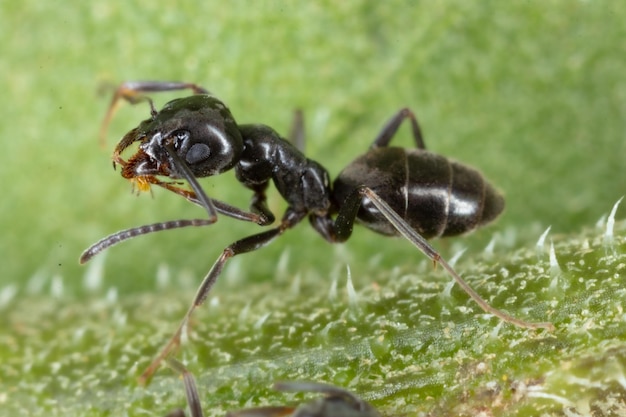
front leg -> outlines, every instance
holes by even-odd
[[[223,202],[212,198],[211,201],[218,213],[225,215],[234,219],[256,223],[261,226],[265,226],[273,223],[275,219],[272,213],[268,211],[267,213],[251,211],[253,212],[248,212]],[[172,192],[201,207],[203,207],[195,192],[178,186],[173,182],[168,182],[162,181],[152,175],[148,177],[150,183],[160,186]]]
[[[266,221],[258,224],[265,225],[269,225],[275,221],[275,217],[267,205],[267,198],[265,192],[270,182],[264,182],[266,183],[247,187],[254,191],[253,197],[252,197],[250,205],[250,211]]]

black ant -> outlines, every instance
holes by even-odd
[[[151,116],[125,135],[115,148],[113,163],[122,167],[122,176],[133,181],[140,191],[149,190],[151,184],[163,187],[204,208],[208,214],[208,219],[180,220],[158,223],[120,231],[97,242],[82,254],[79,262],[84,263],[101,251],[126,239],[153,232],[187,226],[202,226],[215,223],[218,213],[267,226],[275,220],[267,206],[265,191],[271,180],[289,205],[278,226],[239,240],[225,248],[202,282],[192,304],[172,338],[139,379],[145,383],[152,375],[161,361],[180,344],[181,333],[195,308],[203,303],[228,260],[234,256],[261,248],[307,217],[315,230],[330,243],[343,242],[350,238],[355,220],[376,232],[385,235],[402,235],[436,264],[440,264],[484,311],[519,327],[555,329],[551,322],[531,323],[513,317],[491,306],[468,285],[425,239],[436,237],[455,236],[477,228],[495,219],[503,211],[504,199],[476,170],[426,150],[418,122],[412,112],[405,108],[395,114],[375,139],[369,149],[345,168],[331,186],[329,175],[320,164],[307,158],[293,145],[267,126],[259,124],[238,125],[224,103],[196,84],[146,81],[122,83],[117,89],[103,124],[103,133],[120,98],[134,103],[145,99],[151,105]],[[253,192],[249,213],[208,197],[196,179],[216,175],[234,168],[238,180]],[[159,112],[143,93],[190,89],[194,95],[169,101]],[[388,146],[405,118],[411,123],[416,150]],[[120,154],[134,142],[140,142],[137,152],[126,161]],[[187,181],[192,190],[181,189],[175,182],[160,181],[157,176]]]
[[[380,417],[379,412],[368,403],[347,390],[328,384],[313,382],[280,382],[273,385],[274,389],[283,392],[309,392],[325,394],[324,396],[296,407],[286,406],[270,406],[251,408],[227,413],[225,417],[327,417],[331,416],[338,417]],[[194,378],[190,371],[181,363],[172,358],[168,358],[167,362],[170,367],[182,376],[191,417],[204,417],[203,413],[200,398]],[[185,413],[181,408],[168,413],[167,417],[185,417]]]

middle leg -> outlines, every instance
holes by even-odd
[[[235,242],[224,249],[222,253],[203,280],[198,289],[193,301],[180,324],[175,332],[168,342],[153,361],[142,374],[139,379],[140,384],[145,385],[151,378],[160,365],[161,362],[180,346],[181,338],[183,330],[187,327],[189,320],[195,309],[204,303],[211,289],[219,277],[227,261],[231,258],[237,255],[257,250],[265,246],[281,235],[287,230],[293,227],[297,224],[306,216],[306,212],[298,212],[288,209],[284,216],[279,226],[264,232],[247,237]]]

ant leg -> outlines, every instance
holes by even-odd
[[[321,393],[325,395],[325,401],[329,405],[322,407],[320,411],[325,410],[332,415],[353,415],[356,411],[361,415],[373,417],[380,417],[380,415],[371,405],[348,390],[328,384],[313,382],[279,382],[274,385],[274,389],[285,392],[310,392]],[[303,412],[302,415],[327,415],[323,412],[321,413],[315,412],[319,407],[319,400],[315,406],[313,402],[309,413]],[[300,408],[304,411],[308,408],[305,406]],[[330,413],[331,409],[335,412]]]
[[[257,213],[248,212],[216,199],[210,198],[211,202],[218,213],[228,216],[237,220],[252,222],[262,226],[268,225],[274,222],[274,215],[268,209],[266,213],[261,212]],[[146,187],[141,191],[147,191],[151,185],[157,185],[182,197],[188,201],[201,207],[205,208],[195,192],[176,185],[181,183],[162,181],[153,175],[134,177],[141,180],[142,184],[140,187]]]
[[[423,139],[420,127],[414,114],[409,108],[403,108],[392,117],[383,128],[370,147],[371,149],[388,146],[393,137],[396,133],[400,125],[407,117],[411,123],[412,131],[415,142],[418,149],[425,149],[425,145]]]
[[[163,146],[171,158],[180,175],[188,182],[192,189],[194,194],[194,202],[204,208],[207,212],[211,222],[217,221],[217,210],[212,200],[206,194],[187,164],[178,155],[172,145]],[[253,213],[242,212],[240,209],[234,209],[232,218],[244,214],[258,216],[258,224],[265,225],[273,223],[275,218],[273,214],[266,205],[266,197],[264,191],[269,184],[266,182],[253,188],[254,194],[251,208]],[[167,188],[173,191],[178,188],[172,186],[172,188]],[[228,206],[223,203],[221,207]]]
[[[138,236],[163,231],[192,226],[197,227],[212,225],[217,219],[217,215],[213,218],[203,219],[184,219],[155,223],[118,231],[101,239],[97,242],[93,244],[83,252],[79,259],[80,264],[84,264],[96,255],[112,246],[116,245],[122,242]],[[274,217],[265,204],[266,212],[253,213],[244,211],[238,208],[215,199],[210,199],[205,196],[215,211],[223,215],[239,220],[253,222],[262,226],[268,225],[274,222]],[[181,196],[189,201],[206,209],[206,205],[201,200],[194,191],[190,191],[176,186],[171,183],[161,181],[157,178],[153,176],[140,177],[148,184],[154,184],[160,186]]]
[[[230,411],[226,413],[226,417],[288,417],[293,416],[294,411],[297,410],[293,407],[285,406],[263,406],[234,411]]]
[[[264,219],[266,221],[265,226],[274,222],[275,218],[273,214],[267,205],[267,198],[265,192],[270,182],[264,182],[264,183],[248,187],[254,191],[254,193],[250,205],[250,209],[252,213]]]
[[[262,248],[289,229],[293,227],[297,224],[306,216],[306,212],[298,212],[288,209],[284,216],[279,226],[264,232],[247,237],[235,242],[224,249],[222,253],[203,280],[197,291],[193,302],[189,308],[179,326],[171,338],[158,355],[139,378],[139,383],[145,385],[152,376],[162,361],[168,357],[180,344],[180,341],[183,330],[188,324],[190,318],[195,309],[204,303],[212,287],[215,283],[220,275],[227,261],[231,258],[237,255],[249,252]]]
[[[140,93],[153,92],[158,92],[175,91],[189,89],[195,94],[208,94],[208,90],[194,83],[184,82],[156,81],[127,81],[120,84],[116,90],[115,94],[131,102],[128,97],[138,96]]]
[[[185,391],[188,405],[190,409],[192,417],[203,417],[203,413],[199,395],[194,377],[188,369],[179,361],[173,358],[167,358],[167,364],[182,377],[185,388]],[[167,417],[184,416],[184,412],[181,410],[175,410],[167,415]]]
[[[269,211],[266,213],[257,213],[247,212],[243,210],[216,199],[211,199],[212,204],[215,206],[217,212],[223,215],[239,220],[252,222],[262,226],[268,225],[274,222],[274,215]],[[147,182],[160,186],[176,194],[181,196],[190,202],[204,208],[202,205],[195,192],[179,187],[175,186],[174,183],[161,181],[157,178],[153,176],[146,176],[145,178]]]
[[[188,166],[177,153],[172,145],[166,144],[164,147],[166,151],[174,163],[175,167],[179,172],[180,175],[188,182],[195,194],[201,206],[207,211],[210,221],[213,222],[217,221],[217,214],[215,206],[212,204],[211,200],[207,195]]]
[[[325,394],[330,397],[343,397],[348,399],[353,403],[358,404],[360,411],[364,409],[365,402],[351,392],[342,388],[330,384],[315,382],[302,382],[298,381],[296,382],[278,382],[274,384],[274,389],[278,391],[287,392],[308,392]]]
[[[192,226],[197,227],[212,225],[214,222],[209,219],[182,219],[176,220],[160,222],[122,230],[107,236],[94,243],[82,253],[79,259],[79,264],[84,264],[103,251],[122,242],[138,236],[168,230]],[[211,201],[219,213],[238,220],[253,222],[260,225],[268,225],[274,221],[273,215],[269,218],[258,214],[246,212],[235,207],[217,200],[212,199]],[[176,189],[178,194],[184,197],[195,204],[201,205],[192,192],[181,189]]]
[[[366,187],[360,187],[358,190],[360,195],[369,199],[376,207],[395,228],[401,234],[435,263],[439,263],[457,283],[484,311],[497,317],[503,321],[520,327],[533,329],[544,328],[550,331],[555,330],[554,324],[547,322],[532,323],[515,318],[491,306],[465,282],[437,251],[399,215],[383,200],[372,190]]]
[[[354,224],[362,201],[362,197],[358,188],[352,191],[341,205],[336,217],[334,220],[328,215],[324,216],[310,215],[309,218],[312,227],[330,243],[342,243],[348,240],[352,233]]]
[[[186,417],[185,412],[181,409],[175,409],[167,414],[165,417]]]
[[[434,264],[440,264],[457,283],[484,311],[497,317],[505,322],[524,328],[544,328],[550,331],[555,329],[554,324],[547,322],[533,323],[524,321],[511,316],[491,306],[462,279],[458,274],[434,248],[382,199],[372,190],[362,185],[352,191],[344,201],[334,222],[328,217],[311,217],[311,222],[314,228],[330,242],[344,242],[349,238],[352,232],[354,222],[363,198],[368,198],[397,231],[425,255],[432,260]]]
[[[106,130],[119,105],[121,99],[125,100],[132,104],[136,104],[142,101],[148,101],[151,108],[151,114],[154,118],[157,112],[151,99],[141,93],[173,91],[188,89],[192,90],[194,94],[208,94],[207,90],[193,83],[153,81],[127,81],[122,83],[116,88],[110,104],[102,123],[99,136],[101,146],[104,147],[105,143]]]
[[[288,137],[288,141],[296,147],[300,152],[304,153],[305,149],[305,135],[304,118],[303,113],[301,109],[296,109],[294,112],[292,126]]]
[[[138,236],[161,231],[192,226],[197,227],[210,225],[216,222],[218,212],[234,219],[253,222],[262,226],[268,225],[274,222],[274,216],[265,204],[265,194],[255,192],[255,196],[258,200],[252,208],[260,208],[258,212],[247,212],[223,202],[208,197],[186,165],[170,147],[166,145],[166,149],[180,170],[184,172],[184,177],[192,186],[192,191],[186,190],[168,182],[164,182],[153,176],[137,177],[142,179],[148,188],[152,184],[160,186],[181,196],[193,203],[205,209],[209,215],[208,219],[173,220],[146,225],[119,231],[103,238],[86,249],[79,259],[80,264],[84,264],[96,255],[114,245]]]

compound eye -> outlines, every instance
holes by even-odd
[[[186,161],[190,164],[195,164],[203,161],[209,158],[211,153],[208,145],[201,143],[197,143],[192,145],[188,151],[185,157]]]

